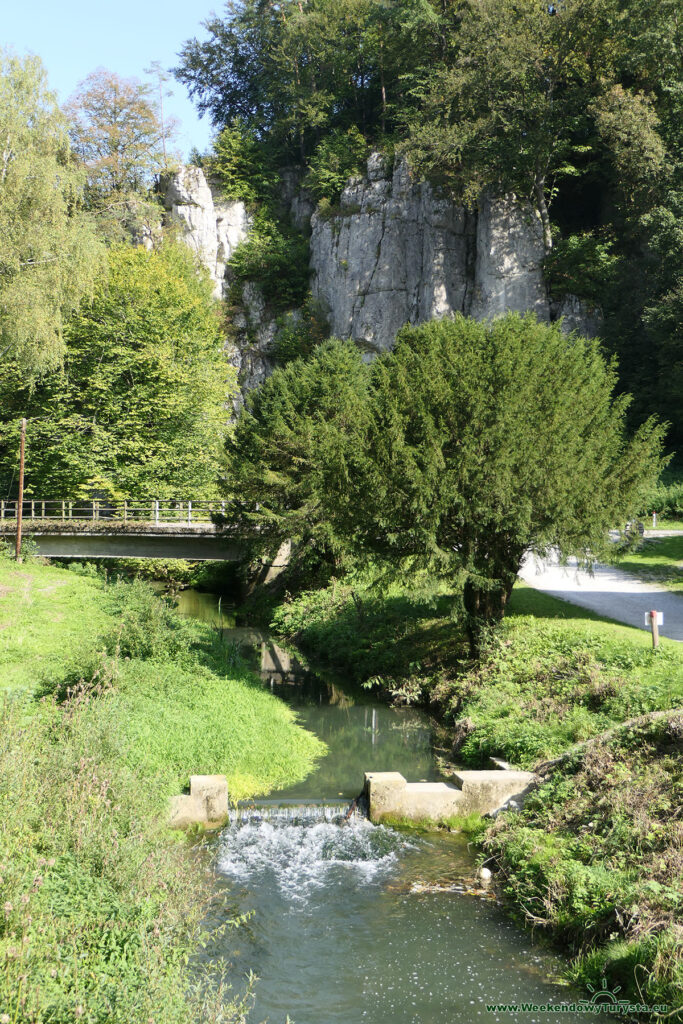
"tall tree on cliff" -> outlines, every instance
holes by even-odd
[[[577,173],[574,158],[587,147],[591,124],[586,108],[596,81],[611,68],[610,5],[587,0],[567,0],[556,5],[540,0],[470,0],[462,6],[461,20],[448,58],[429,78],[426,88],[416,91],[420,106],[409,111],[406,119],[409,130],[408,152],[416,167],[450,186],[458,196],[473,204],[483,189],[507,189],[532,198],[542,219],[546,250],[553,246],[548,203],[560,177]]]
[[[100,250],[90,218],[82,210],[83,179],[73,163],[65,119],[47,85],[46,74],[38,57],[18,58],[0,51],[0,358],[14,357],[25,370],[38,371],[57,366],[64,352],[63,331],[65,318],[78,306],[82,296],[92,288],[99,267]]]

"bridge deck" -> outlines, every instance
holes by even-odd
[[[144,503],[127,501],[117,502],[27,499],[22,504],[22,533],[36,543],[39,553],[47,557],[66,558],[176,558],[192,560],[237,560],[243,556],[246,544],[235,537],[234,530],[225,518],[226,503],[184,500],[156,500]],[[0,504],[0,536],[16,535],[18,502],[3,500]]]

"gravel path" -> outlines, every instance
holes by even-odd
[[[568,567],[560,566],[553,560],[541,562],[533,556],[527,556],[518,575],[529,585],[552,596],[589,609],[607,617],[641,629],[649,629],[644,622],[644,613],[653,609],[664,613],[664,624],[659,627],[660,635],[683,642],[683,595],[664,590],[656,583],[649,583],[611,566],[596,564],[593,574],[576,570],[576,560],[570,560]]]

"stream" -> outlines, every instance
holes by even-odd
[[[579,995],[558,980],[566,961],[531,941],[531,936],[505,917],[491,894],[475,883],[475,856],[463,834],[439,833],[421,834],[374,826],[358,814],[343,820],[350,802],[360,791],[365,770],[397,770],[413,781],[440,779],[432,750],[430,720],[421,710],[388,708],[358,689],[311,674],[261,630],[234,627],[234,609],[220,607],[215,595],[186,590],[177,597],[180,612],[222,627],[226,640],[241,645],[260,671],[263,684],[296,709],[300,722],[326,742],[330,751],[306,780],[235,811],[228,826],[215,838],[219,887],[227,892],[237,913],[254,912],[246,926],[225,933],[223,954],[230,959],[233,990],[241,991],[250,970],[259,976],[249,1022],[316,1024],[454,1024],[469,1022],[576,1022],[586,1014],[567,1012],[501,1012],[486,1009],[486,1003],[570,1003]]]

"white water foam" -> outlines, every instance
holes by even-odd
[[[260,877],[270,877],[284,897],[294,902],[305,901],[315,889],[331,885],[365,885],[388,873],[396,863],[398,851],[412,845],[396,833],[361,819],[341,825],[325,821],[309,824],[263,821],[233,825],[221,833],[221,848],[217,866],[222,873],[241,883],[253,883]]]

